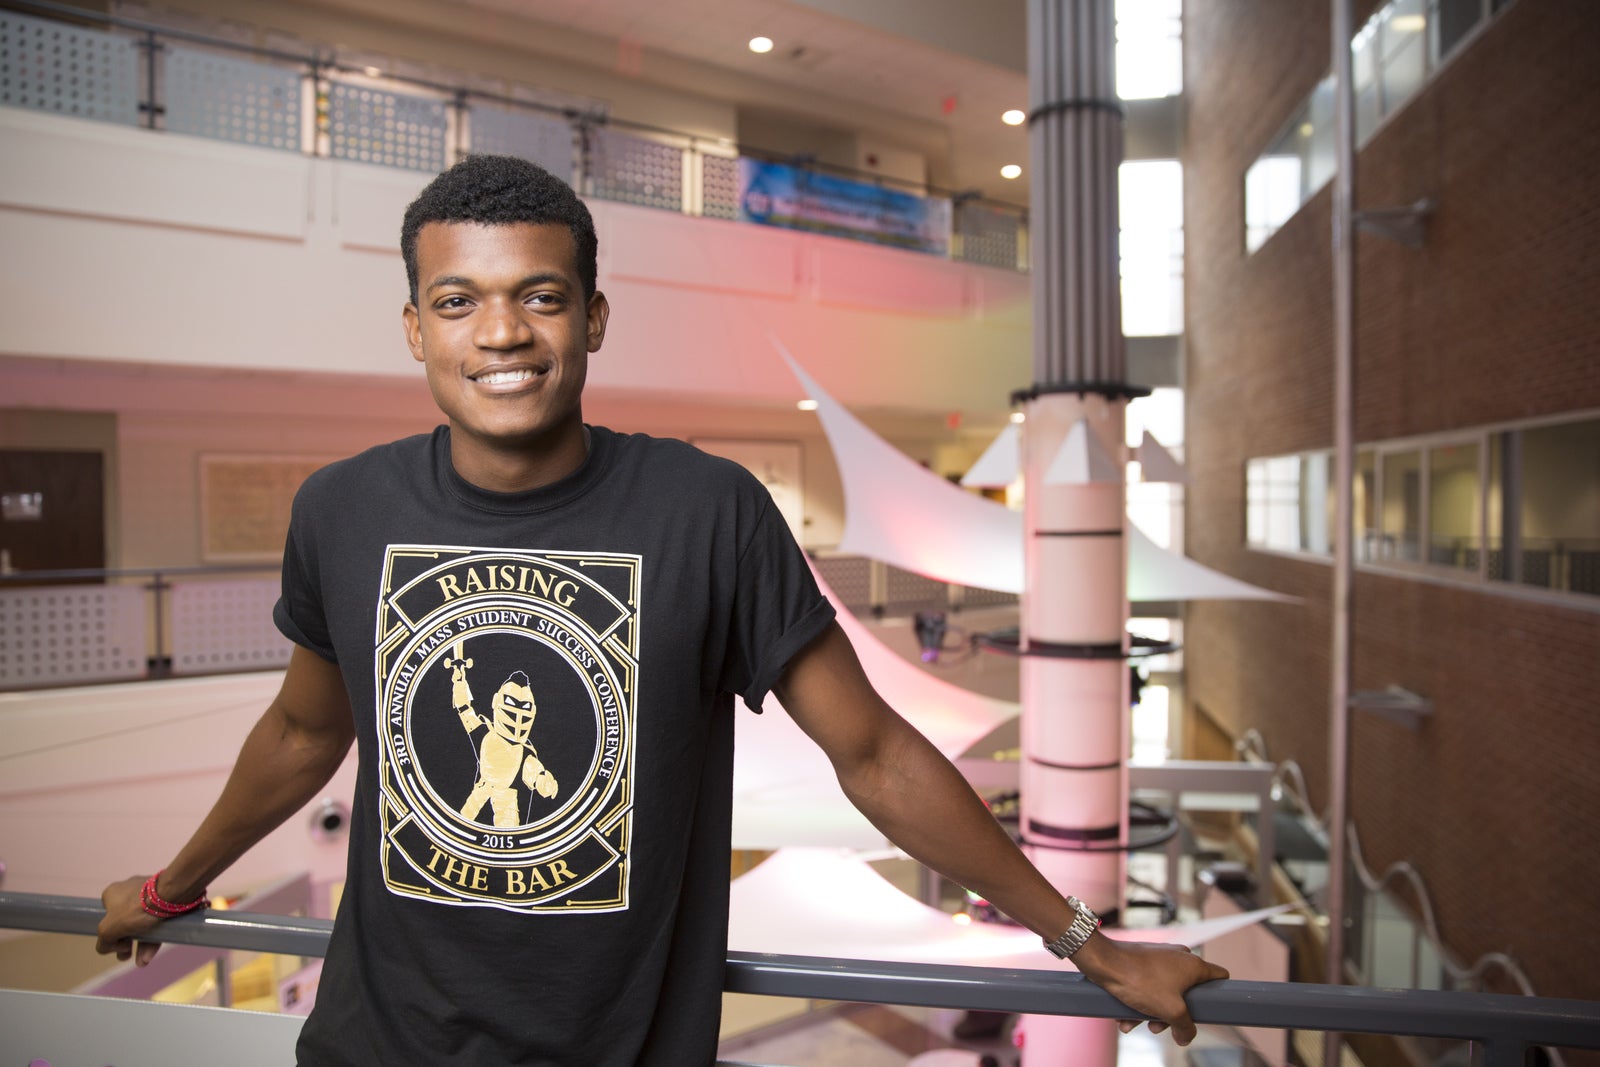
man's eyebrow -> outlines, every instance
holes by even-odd
[[[565,274],[555,271],[545,271],[532,274],[527,276],[520,281],[517,288],[524,289],[541,285],[557,284],[563,287],[570,286],[570,280]]]
[[[555,271],[545,271],[528,275],[518,281],[514,287],[520,290],[540,285],[557,284],[566,287],[570,286],[570,281],[563,273]],[[466,276],[448,275],[433,279],[427,286],[427,291],[448,287],[476,288],[478,284]]]

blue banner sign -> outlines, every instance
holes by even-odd
[[[739,158],[740,220],[849,238],[941,255],[948,255],[952,228],[951,202],[947,199],[931,198],[776,163]]]

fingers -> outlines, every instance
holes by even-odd
[[[1174,1042],[1180,1046],[1186,1046],[1192,1042],[1197,1035],[1197,1029],[1185,1006],[1185,1011],[1169,1020]]]
[[[135,953],[135,965],[139,967],[147,966],[160,948],[160,943],[139,941]]]

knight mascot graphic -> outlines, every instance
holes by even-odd
[[[492,720],[477,712],[466,673],[474,661],[465,657],[464,642],[457,642],[447,665],[451,672],[453,706],[470,738],[480,727],[486,729],[478,748],[478,778],[460,812],[465,819],[477,820],[486,801],[492,808],[494,827],[510,828],[519,825],[516,780],[519,770],[524,785],[546,799],[553,799],[558,793],[558,782],[540,760],[529,738],[537,711],[529,679],[523,671],[513,671],[492,697]]]

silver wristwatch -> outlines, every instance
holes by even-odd
[[[1075,910],[1075,917],[1068,929],[1054,940],[1044,940],[1044,946],[1059,959],[1066,959],[1074,955],[1089,940],[1100,924],[1099,918],[1091,908],[1075,896],[1069,896],[1067,903]]]

